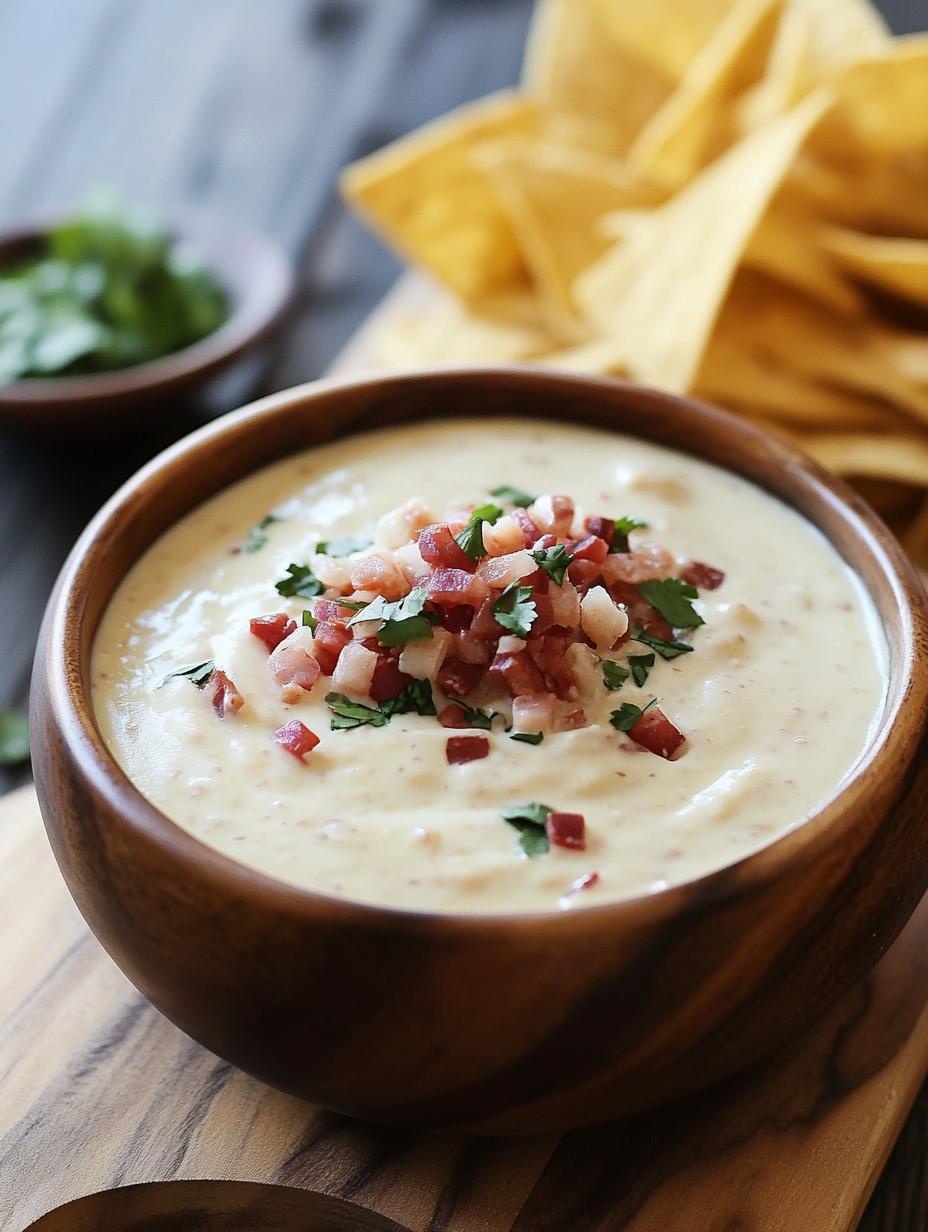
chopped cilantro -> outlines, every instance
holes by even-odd
[[[677,577],[661,580],[650,580],[638,584],[639,593],[675,628],[686,628],[699,626],[705,623],[703,619],[692,606],[690,600],[698,597],[697,589]]]
[[[272,525],[283,520],[275,515],[269,514],[264,517],[249,531],[249,535],[244,545],[244,552],[253,553],[264,547],[268,541],[268,537],[264,532]]]
[[[524,805],[507,807],[500,810],[502,818],[520,832],[520,845],[527,856],[535,858],[549,852],[549,843],[545,826],[548,817],[553,810],[543,803],[534,802]]]
[[[491,731],[493,720],[499,717],[499,712],[487,711],[472,707],[461,701],[455,701],[450,703],[460,708],[469,727]]]
[[[603,660],[601,664],[604,684],[609,691],[619,690],[629,678],[629,669],[622,664],[611,660]]]
[[[551,547],[530,552],[533,559],[557,586],[563,586],[566,572],[574,557],[569,553],[563,544],[558,544]]]
[[[394,715],[409,713],[431,716],[436,714],[430,681],[412,681],[396,698],[385,701],[373,708],[351,700],[343,694],[335,692],[327,694],[325,700],[333,714],[331,725],[332,730],[347,730],[366,725],[383,728]]]
[[[670,660],[677,657],[681,654],[693,652],[694,647],[690,644],[680,640],[665,640],[648,634],[640,625],[633,632],[633,640],[648,646],[666,660]]]
[[[322,582],[315,576],[310,568],[304,564],[292,563],[287,566],[288,576],[277,581],[275,585],[277,591],[281,596],[310,598],[322,594],[324,587]]]
[[[348,627],[364,622],[378,620],[382,622],[376,636],[382,645],[394,646],[416,641],[430,640],[433,636],[431,619],[422,611],[429,594],[424,587],[416,587],[402,600],[390,602],[379,596],[369,604],[360,608],[348,622]]]
[[[13,766],[29,759],[29,725],[26,715],[13,710],[2,710],[0,714],[0,766]]]
[[[188,667],[170,672],[163,679],[158,687],[162,687],[174,678],[186,678],[197,687],[203,689],[216,668],[213,660],[206,660]]]
[[[626,701],[611,713],[610,722],[613,727],[622,732],[629,732],[648,710],[657,703],[657,699],[653,698],[644,709]]]
[[[527,637],[537,617],[537,607],[531,597],[532,589],[528,586],[522,586],[515,582],[505,588],[499,597],[493,604],[492,611],[498,623],[511,634],[521,637]]]
[[[648,678],[649,674],[655,663],[655,653],[644,654],[646,655],[629,656],[628,661],[635,684],[640,688],[644,686]]]
[[[518,488],[505,484],[491,490],[490,495],[514,506],[525,508],[532,504],[535,497]]]
[[[302,627],[309,627],[314,632],[320,622],[318,620],[309,609],[304,609],[302,613]]]
[[[628,536],[632,530],[641,529],[646,529],[648,524],[644,521],[626,516],[615,519],[613,541],[610,547],[610,553],[626,553],[630,550]]]
[[[318,542],[315,548],[316,553],[333,557],[343,557],[355,552],[360,551],[371,545],[371,540],[363,536],[353,536]]]
[[[544,733],[520,733],[511,734],[511,739],[532,745],[539,745],[544,740]]]
[[[388,701],[381,703],[381,708],[391,717],[396,714],[413,713],[425,716],[435,716],[437,712],[434,702],[431,683],[427,680],[412,680],[397,697]]]
[[[453,538],[470,559],[477,560],[487,554],[483,542],[482,526],[484,522],[494,524],[504,511],[497,505],[489,503],[476,508],[472,513],[470,519],[462,531]]]

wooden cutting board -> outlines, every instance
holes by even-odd
[[[222,1178],[283,1183],[342,1196],[422,1232],[843,1232],[855,1229],[877,1178],[928,1068],[928,898],[871,976],[811,1032],[761,1069],[709,1094],[630,1124],[536,1138],[473,1140],[384,1129],[349,1121],[273,1091],[231,1068],[187,1038],[141,998],[93,939],[71,901],[48,848],[32,788],[23,788],[0,802],[0,1232],[20,1232],[49,1209],[87,1193],[140,1182],[178,1178]],[[370,352],[362,338],[338,368],[364,367]]]

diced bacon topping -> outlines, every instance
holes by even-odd
[[[591,871],[576,879],[571,885],[567,893],[568,896],[593,887],[599,882],[600,878],[598,872]]]
[[[547,818],[545,827],[549,841],[554,845],[576,850],[586,850],[585,819],[582,814],[566,812],[552,811]]]
[[[489,752],[489,740],[486,736],[478,735],[448,737],[446,745],[446,757],[449,764],[462,764],[481,759],[487,756]]]
[[[369,692],[372,699],[378,702],[390,700],[398,696],[407,685],[411,683],[412,677],[401,670],[399,665],[398,658],[382,654],[377,656],[377,661],[373,671],[373,675]]]
[[[515,733],[535,734],[550,731],[553,726],[553,718],[554,698],[548,693],[514,696],[512,710],[512,728]]]
[[[457,568],[438,569],[430,579],[428,588],[431,601],[442,607],[455,607],[463,604],[476,609],[480,607],[487,598],[489,592],[486,582],[476,575]]]
[[[304,691],[308,692],[313,688],[321,673],[321,667],[314,655],[314,641],[308,628],[300,628],[277,647],[268,660],[268,668],[276,683],[282,687],[284,700],[289,703],[297,701]]]
[[[323,620],[318,624],[313,637],[313,654],[319,665],[323,675],[333,675],[341,653],[348,644],[352,642],[352,635],[343,624]]]
[[[500,590],[536,572],[537,566],[529,552],[523,548],[516,552],[500,556],[484,558],[477,567],[477,575],[492,589]]]
[[[647,580],[665,578],[672,575],[674,571],[674,561],[671,555],[663,548],[656,544],[648,543],[640,545],[628,553],[614,553],[607,556],[602,565],[602,573],[607,585],[618,582],[636,584]]]
[[[633,741],[653,753],[669,760],[685,741],[685,737],[658,707],[650,707],[631,728],[628,733]]]
[[[422,560],[437,568],[461,570],[472,573],[474,569],[474,563],[455,540],[448,525],[436,524],[428,526],[419,532],[417,544]]]
[[[250,622],[250,632],[265,645],[269,653],[273,651],[286,638],[295,631],[297,627],[296,622],[284,613],[277,613],[270,615],[252,618]]]
[[[223,670],[215,670],[209,678],[208,686],[213,707],[216,713],[220,718],[224,718],[228,714],[235,714],[242,708],[245,699],[234,683]]]
[[[451,702],[438,713],[437,718],[440,725],[446,728],[459,729],[471,727],[463,707]]]
[[[515,508],[510,515],[522,532],[524,547],[532,547],[539,538],[540,530],[524,508]]]
[[[599,516],[594,516],[585,518],[584,527],[590,534],[604,540],[611,548],[615,535],[615,519]]]
[[[518,551],[526,546],[523,529],[518,519],[512,514],[508,514],[499,518],[494,524],[484,523],[482,529],[484,546],[490,556],[504,556]]]
[[[420,500],[414,498],[405,502],[402,506],[385,514],[378,519],[375,531],[375,540],[378,545],[391,549],[399,549],[415,538],[418,532],[436,521],[433,516]]]
[[[702,562],[694,561],[688,564],[681,570],[680,577],[687,583],[700,589],[714,590],[719,588],[725,580],[724,572]]]
[[[363,556],[352,562],[350,570],[351,583],[356,590],[368,589],[392,601],[400,599],[410,591],[410,584],[388,550],[379,549]]]
[[[541,532],[553,534],[557,537],[566,537],[570,532],[573,521],[575,509],[574,502],[570,497],[561,495],[543,495],[536,499],[529,508],[529,516]]]
[[[276,730],[273,735],[274,742],[296,758],[302,761],[320,743],[320,738],[299,720],[293,720]]]
[[[512,697],[527,694],[540,693],[545,691],[544,677],[526,650],[515,654],[497,654],[490,665],[489,674],[503,681]]]
[[[585,560],[590,561],[597,565],[601,565],[609,553],[609,545],[605,540],[593,535],[589,535],[579,540],[575,541],[568,546],[568,550],[575,560]]]
[[[325,598],[317,598],[312,601],[312,611],[316,620],[323,622],[333,622],[347,624],[348,620],[355,614],[354,609],[342,605],[339,601]]]
[[[351,565],[348,559],[317,553],[311,557],[311,567],[314,574],[326,588],[340,592],[345,592],[351,588]]]
[[[445,660],[438,672],[437,683],[443,691],[453,697],[464,698],[475,689],[485,676],[485,668],[479,664],[464,662],[458,659],[449,658]]]

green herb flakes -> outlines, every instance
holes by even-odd
[[[610,660],[603,660],[601,664],[604,685],[608,690],[613,691],[620,689],[629,678],[630,673],[628,668],[618,662]]]
[[[304,609],[302,613],[302,626],[307,627],[314,631],[318,627],[319,621],[310,610]]]
[[[643,582],[638,585],[639,592],[653,608],[657,610],[673,628],[686,628],[699,626],[705,623],[702,617],[695,611],[690,600],[698,598],[698,590],[677,577],[661,580],[651,580]]]
[[[482,528],[484,523],[494,524],[504,512],[498,505],[488,503],[477,508],[471,513],[470,519],[462,531],[454,537],[456,542],[471,560],[478,560],[487,554],[484,546]]]
[[[542,743],[544,737],[544,733],[520,733],[512,733],[510,738],[516,741],[536,746]]]
[[[532,588],[515,582],[505,588],[499,597],[493,604],[492,611],[498,623],[511,634],[523,638],[527,637],[537,617],[537,608],[532,596]]]
[[[424,587],[416,587],[402,600],[391,602],[379,596],[369,604],[361,608],[348,622],[348,627],[365,622],[378,620],[382,623],[377,633],[378,640],[382,645],[393,646],[406,644],[410,642],[430,640],[433,636],[432,621],[423,609],[429,593]]]
[[[640,688],[644,686],[655,663],[655,653],[650,654],[629,656],[628,662],[635,684]]]
[[[632,636],[633,640],[648,646],[666,660],[671,660],[682,654],[691,653],[694,648],[691,644],[680,640],[667,640],[656,637],[647,633],[640,625],[634,631]]]
[[[518,507],[525,508],[532,504],[536,498],[522,490],[509,485],[502,485],[491,490],[490,494],[503,502]]]
[[[332,539],[328,541],[322,541],[317,544],[315,549],[316,553],[333,557],[344,557],[363,550],[371,545],[371,540],[363,536],[356,536]]]
[[[475,729],[492,730],[493,721],[500,716],[499,712],[482,710],[468,705],[460,701],[449,703],[460,709],[468,726]]]
[[[610,723],[616,729],[623,732],[629,732],[649,709],[656,704],[657,700],[655,697],[644,709],[627,702],[622,704],[611,714]]]
[[[520,832],[520,845],[525,854],[532,859],[549,852],[549,842],[545,828],[547,818],[553,810],[543,803],[533,802],[523,805],[506,807],[500,810],[502,818]]]
[[[325,589],[323,583],[313,573],[307,564],[292,563],[287,566],[288,576],[277,581],[275,585],[278,593],[284,597],[294,597],[311,598],[321,595]]]
[[[646,529],[648,524],[644,521],[626,516],[616,518],[614,525],[614,536],[610,549],[610,553],[629,553],[629,534],[635,529]]]
[[[264,532],[272,525],[281,521],[276,515],[268,514],[252,527],[243,547],[244,552],[251,554],[258,551],[268,543],[268,537]]]
[[[533,559],[557,586],[563,586],[567,569],[574,559],[562,543],[551,547],[537,550],[530,553]]]
[[[347,730],[363,726],[384,727],[395,714],[414,713],[426,716],[434,716],[437,712],[435,706],[430,682],[413,680],[396,698],[381,703],[375,707],[370,707],[351,700],[342,693],[332,692],[326,695],[325,701],[333,713],[331,730]]]
[[[206,660],[188,667],[172,671],[165,676],[158,687],[162,687],[175,678],[186,678],[197,687],[201,689],[206,685],[215,670],[215,664],[213,660]]]

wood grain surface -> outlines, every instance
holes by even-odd
[[[928,902],[924,903],[877,970],[800,1043],[746,1080],[638,1122],[565,1135],[501,1140],[427,1136],[366,1126],[316,1109],[259,1085],[190,1041],[145,1002],[94,941],[71,901],[51,856],[31,788],[23,788],[0,802],[0,900],[16,927],[0,931],[0,1232],[20,1232],[52,1207],[96,1190],[163,1178],[223,1178],[281,1183],[345,1197],[422,1232],[840,1232],[853,1229],[928,1066]]]

